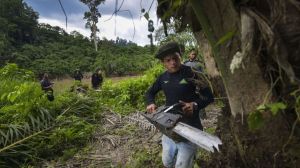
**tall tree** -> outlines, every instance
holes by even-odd
[[[87,21],[86,26],[88,28],[90,28],[91,32],[91,38],[94,42],[96,52],[97,50],[97,32],[100,30],[97,28],[98,18],[102,17],[101,16],[101,15],[97,8],[100,4],[104,2],[106,0],[80,0],[80,1],[88,6],[89,10],[89,11],[84,13],[84,19],[88,20]]]
[[[203,0],[173,0],[169,1],[160,0],[157,13],[164,22],[172,17],[181,20],[181,28],[190,24],[198,42],[209,59],[215,61],[222,78],[228,98],[231,115],[224,115],[219,122],[219,133],[224,142],[222,154],[216,157],[220,160],[214,162],[221,164],[213,167],[296,167],[300,164],[300,146],[299,142],[300,136],[299,126],[300,118],[299,108],[300,104],[299,88],[300,68],[299,49],[300,39],[299,31],[300,23],[300,3],[293,0],[286,1],[282,0],[252,0],[248,1],[216,0],[207,1]],[[208,71],[217,75],[216,71]]]

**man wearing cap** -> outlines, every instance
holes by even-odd
[[[199,129],[203,129],[201,122],[198,117],[200,109],[204,108],[213,101],[213,96],[209,88],[204,88],[200,90],[202,97],[201,95],[201,99],[197,93],[196,95],[196,85],[193,81],[197,78],[191,68],[185,65],[181,64],[181,51],[178,43],[174,42],[170,42],[162,46],[161,46],[156,54],[156,58],[160,59],[166,70],[165,72],[161,74],[149,89],[146,94],[147,111],[151,113],[156,111],[156,107],[155,102],[155,96],[158,92],[158,91],[162,90],[166,98],[165,106],[170,106],[176,103],[182,103],[182,110],[184,114],[182,122],[183,122]],[[162,141],[163,150],[162,155],[162,160],[165,167],[185,168],[189,168],[193,166],[193,160],[197,150],[197,147],[186,139],[178,141],[164,135],[163,134]]]

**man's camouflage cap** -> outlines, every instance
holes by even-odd
[[[163,45],[160,47],[155,55],[155,58],[162,59],[169,54],[171,54],[177,52],[181,55],[181,50],[179,44],[176,42],[171,42],[167,43]]]

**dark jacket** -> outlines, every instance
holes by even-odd
[[[102,84],[103,80],[103,79],[102,75],[97,73],[93,73],[91,81],[93,88],[97,88]]]
[[[80,71],[76,71],[74,74],[74,79],[77,80],[81,81],[81,80],[83,77],[82,73]]]
[[[52,86],[53,82],[52,84],[49,80],[44,79],[40,81],[40,82],[42,89],[42,90],[47,91],[53,91]]]
[[[193,79],[198,79],[190,67],[182,65],[179,71],[175,73],[171,73],[167,72],[167,71],[160,75],[154,83],[149,89],[146,94],[146,101],[147,105],[155,103],[155,96],[158,91],[162,90],[166,98],[166,106],[169,106],[179,102],[179,100],[186,102],[196,102],[198,105],[198,109],[194,109],[193,116],[188,118],[184,118],[184,122],[192,126],[202,129],[201,121],[199,119],[199,110],[206,107],[209,104],[213,102],[213,96],[209,88],[204,88],[199,91],[201,98],[196,92],[196,85],[193,81]]]

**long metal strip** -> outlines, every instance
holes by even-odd
[[[214,152],[214,147],[218,152],[219,150],[219,145],[223,145],[222,144],[221,140],[217,137],[200,130],[194,127],[193,127],[179,121],[173,129],[174,132],[187,139],[191,142],[204,149],[211,152]]]

